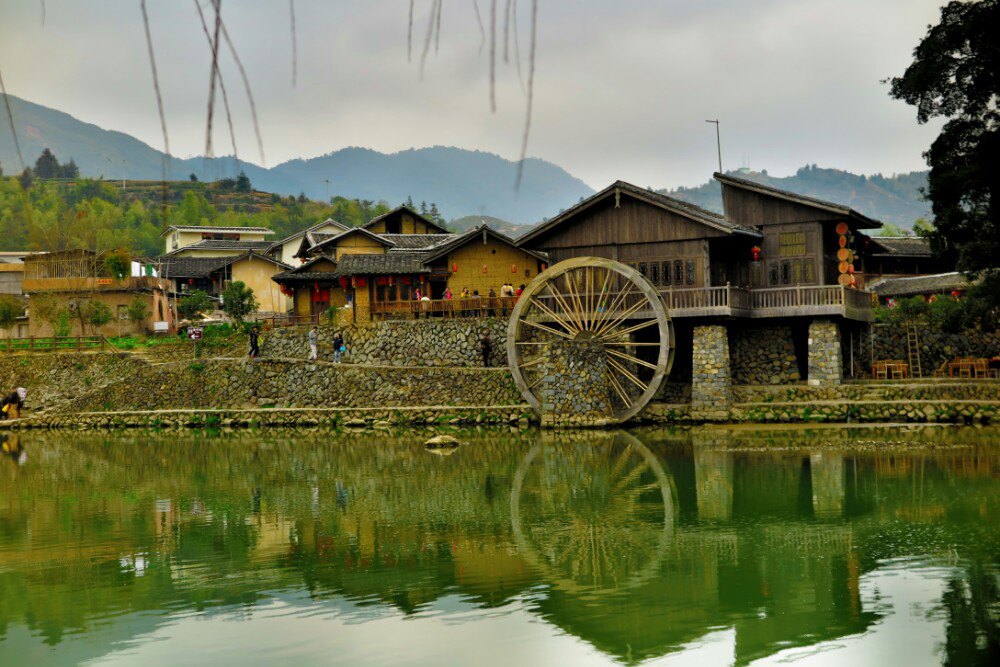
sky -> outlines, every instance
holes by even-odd
[[[720,119],[723,168],[751,167],[781,177],[808,163],[869,174],[926,169],[922,156],[941,126],[917,124],[914,109],[888,97],[885,78],[903,73],[928,25],[936,22],[941,2],[913,0],[538,0],[537,74],[528,155],[555,162],[596,189],[620,178],[642,186],[671,187],[704,183],[717,168],[715,129],[705,119]],[[231,57],[222,58],[241,158],[269,166],[298,157],[313,157],[353,145],[389,152],[439,144],[486,151],[517,159],[527,101],[516,70],[512,41],[507,64],[503,58],[504,0],[497,0],[496,113],[490,109],[488,40],[483,48],[473,0],[443,2],[439,49],[431,45],[422,77],[420,65],[432,0],[415,0],[412,63],[407,55],[408,0],[295,0],[297,76],[293,83],[293,44],[288,3],[283,0],[223,0],[222,16],[244,63],[256,101],[264,144],[264,160],[257,150],[247,99]],[[10,93],[104,127],[128,133],[161,150],[163,146],[138,0],[16,0],[0,3],[0,70]],[[147,0],[172,153],[182,158],[204,153],[211,54],[192,0]],[[531,0],[517,1],[521,69],[526,70]],[[216,122],[215,154],[232,152],[224,122]],[[478,0],[488,35],[491,0]]]

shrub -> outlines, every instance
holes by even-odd
[[[204,290],[194,290],[179,300],[177,308],[178,313],[182,318],[190,320],[198,316],[198,314],[204,311],[209,310],[213,307],[213,302]]]
[[[232,281],[221,294],[223,311],[239,324],[242,325],[247,315],[257,311],[259,304],[255,297],[253,290],[240,281]]]

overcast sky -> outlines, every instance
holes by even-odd
[[[745,166],[783,176],[808,163],[866,173],[891,173],[925,168],[922,156],[938,126],[917,126],[913,109],[888,97],[883,78],[902,73],[927,25],[937,21],[939,1],[915,0],[539,0],[536,99],[529,155],[555,162],[597,189],[620,177],[642,186],[670,187],[703,183],[716,167],[715,133],[707,118],[721,119],[724,168]],[[439,53],[432,52],[421,80],[418,66],[431,0],[416,0],[413,64],[407,62],[408,0],[296,0],[299,80],[292,86],[292,47],[288,3],[283,0],[223,0],[223,17],[244,61],[257,102],[268,167],[294,157],[311,157],[353,145],[388,151],[444,144],[518,157],[525,101],[513,63],[505,66],[498,46],[498,113],[489,112],[488,46],[479,53],[480,35],[472,0],[445,0]],[[8,92],[163,148],[137,0],[47,0],[44,27],[40,0],[0,2],[0,63]],[[148,0],[172,152],[182,157],[203,153],[210,56],[192,0]],[[234,110],[240,156],[259,164],[247,102],[229,56],[222,67]],[[518,1],[523,59],[526,53],[530,0]],[[220,152],[230,152],[223,123],[214,137]],[[492,0],[477,0],[486,20]]]

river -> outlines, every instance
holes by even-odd
[[[427,448],[428,432],[255,431],[155,433],[31,432],[4,435],[0,474],[0,665],[574,665],[879,665],[1000,664],[1000,429],[944,427],[721,428],[603,432],[492,430],[455,432],[464,444],[456,448]]]

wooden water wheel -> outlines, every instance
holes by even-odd
[[[638,271],[616,261],[593,257],[578,257],[558,263],[537,276],[525,289],[517,302],[508,325],[507,358],[513,376],[524,397],[537,411],[541,412],[541,386],[546,374],[546,346],[556,340],[600,343],[603,348],[609,399],[614,419],[624,421],[636,415],[652,398],[669,372],[673,361],[674,337],[668,313],[655,287]]]

